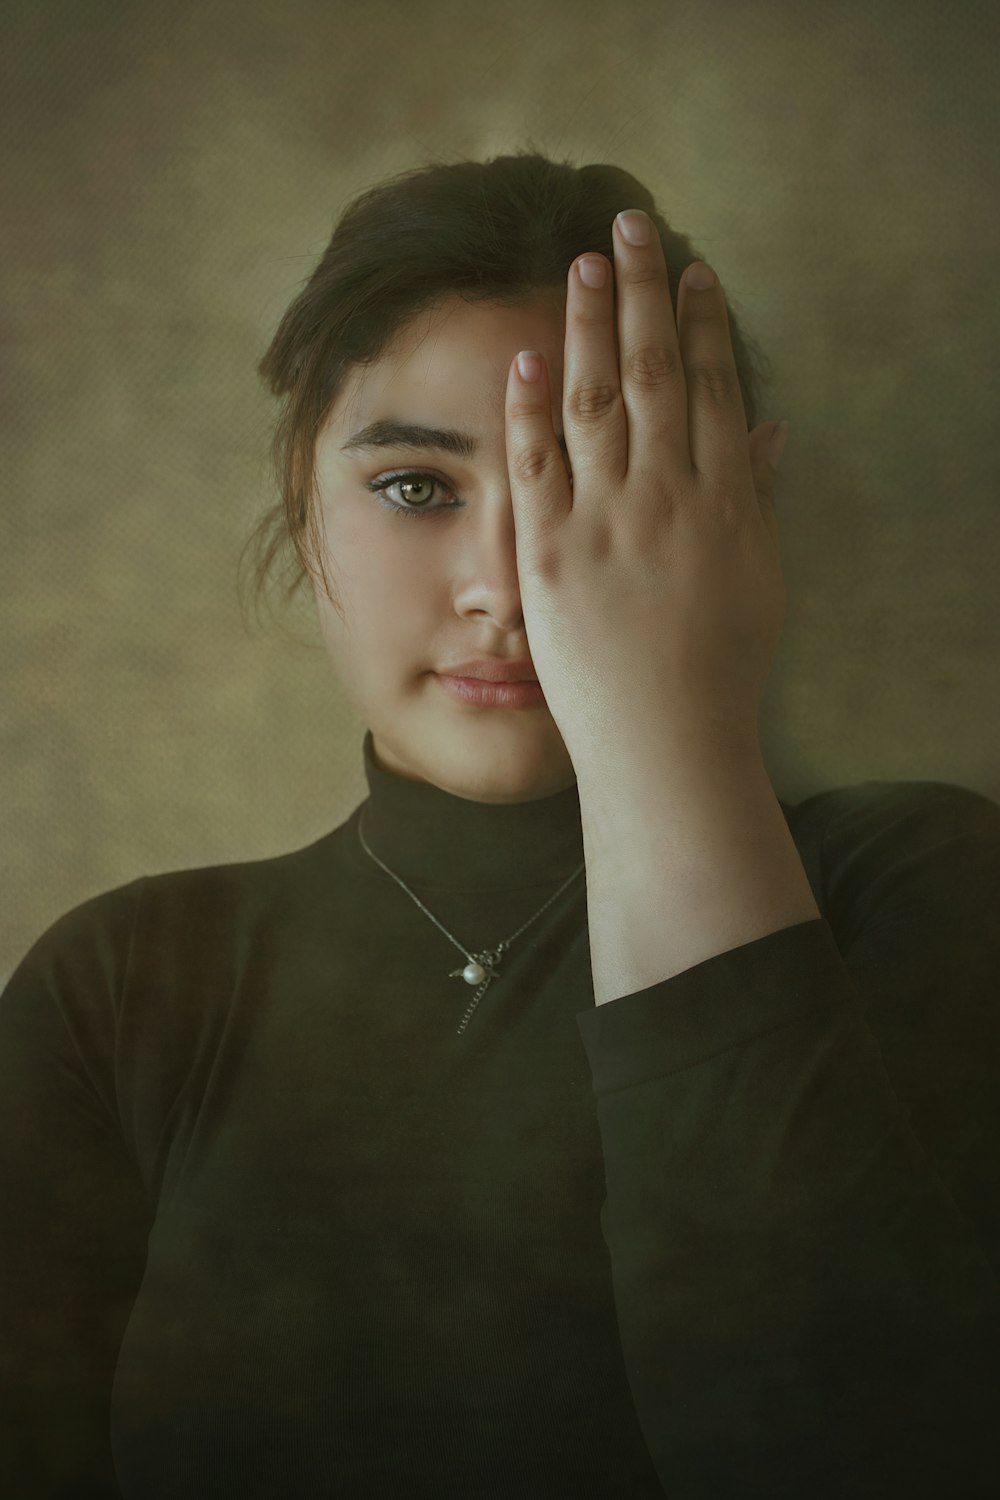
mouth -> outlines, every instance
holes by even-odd
[[[508,661],[498,658],[489,658],[468,661],[438,670],[438,675],[467,680],[490,682],[537,682],[537,677],[530,661]]]
[[[528,709],[545,706],[544,694],[538,680],[493,680],[439,673],[435,674],[445,690],[454,698],[471,706],[486,708]]]

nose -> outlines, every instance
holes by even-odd
[[[468,508],[469,526],[455,528],[463,533],[455,558],[454,599],[456,612],[461,615],[487,614],[503,630],[515,630],[523,625],[523,619],[517,563],[515,521],[509,487],[505,486],[503,493]]]

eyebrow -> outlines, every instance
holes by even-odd
[[[443,451],[457,457],[471,459],[479,446],[475,437],[459,430],[438,428],[387,418],[375,421],[353,433],[341,447],[343,452],[368,450],[396,446]],[[568,460],[568,452],[564,434],[557,434],[557,440],[564,457]]]

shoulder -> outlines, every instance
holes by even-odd
[[[91,980],[109,993],[121,992],[138,944],[176,941],[178,935],[195,942],[211,934],[228,935],[268,913],[272,914],[314,884],[319,866],[330,863],[338,829],[303,848],[260,859],[195,866],[140,876],[83,899],[56,917],[33,943],[14,972],[11,983],[26,972],[57,985],[60,979],[71,977],[77,988]]]
[[[294,956],[300,947],[294,916],[304,904],[329,902],[338,867],[336,830],[304,849],[260,860],[194,867],[139,877],[78,902],[49,925],[29,948],[0,994],[0,1094],[15,1087],[38,1108],[94,1110],[134,1141],[140,1119],[153,1120],[156,1139],[197,1059],[210,1061],[261,955],[263,973],[280,944]]]
[[[892,833],[925,839],[977,836],[993,839],[1000,837],[1000,804],[981,793],[953,783],[934,781],[886,781],[872,780],[820,791],[789,809],[790,820],[817,819],[823,824],[826,837],[862,840]]]
[[[1000,880],[1000,804],[983,794],[957,784],[935,781],[867,781],[823,791],[786,810],[789,826],[807,863],[820,904],[825,907],[835,931],[849,940],[875,919],[883,920],[895,912],[968,922],[995,909]]]

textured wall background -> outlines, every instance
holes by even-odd
[[[360,725],[340,693],[305,610],[263,632],[244,625],[235,591],[238,548],[271,495],[266,452],[273,409],[253,371],[283,309],[316,261],[346,200],[376,180],[436,155],[495,156],[525,141],[573,162],[616,161],[649,184],[665,213],[718,269],[732,303],[771,357],[775,380],[761,418],[787,416],[793,425],[777,493],[791,609],[764,709],[768,757],[780,796],[794,800],[820,787],[868,778],[950,779],[999,797],[997,424],[998,164],[995,89],[1000,17],[987,3],[775,3],[537,0],[505,3],[303,0],[5,1],[2,18],[2,419],[6,452],[0,590],[3,635],[2,792],[4,899],[0,907],[0,978],[48,922],[76,901],[145,872],[280,853],[337,826],[364,793]]]

